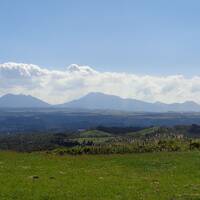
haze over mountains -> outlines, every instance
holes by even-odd
[[[6,94],[0,98],[0,107],[3,108],[40,108],[45,107],[43,108],[50,106],[49,104],[35,97],[28,95],[21,95],[23,94],[18,95],[10,94]]]
[[[89,93],[89,94],[77,100],[76,100],[60,105],[61,107],[74,108],[90,109],[117,110],[136,112],[169,112],[167,111],[181,112],[200,111],[200,105],[194,102],[189,101],[187,102],[181,103],[167,104],[159,102],[154,103],[150,103],[134,99],[124,99],[117,96],[104,94],[102,93]]]
[[[87,109],[94,110],[92,109],[107,110],[117,110],[121,111],[140,112],[170,112],[168,111],[177,112],[200,112],[200,105],[194,102],[189,101],[182,103],[167,104],[159,102],[154,103],[150,103],[138,100],[132,99],[124,99],[120,97],[101,93],[97,93],[93,92],[79,99],[73,101],[58,105],[51,105],[35,97],[28,95],[17,95],[9,94],[5,95],[0,98],[0,108],[52,108],[50,107],[57,108],[83,109]]]

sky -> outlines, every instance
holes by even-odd
[[[50,68],[62,68],[73,63],[92,66],[101,71],[106,71],[131,72],[139,74],[167,75],[176,74],[182,74],[189,76],[199,74],[200,61],[199,57],[200,51],[200,42],[199,38],[200,32],[200,2],[197,0],[170,0],[166,1],[154,0],[121,0],[117,1],[113,0],[108,1],[104,0],[99,1],[95,0],[23,0],[0,0],[0,62],[15,62],[32,63]]]
[[[59,103],[80,97],[93,90],[147,101],[180,102],[192,100],[200,103],[200,56],[200,0],[170,0],[166,1],[156,0],[118,0],[101,1],[93,0],[13,0],[0,0],[0,95],[10,92],[35,95],[52,103]],[[147,76],[150,85],[145,85]],[[40,81],[36,84],[35,80]],[[95,79],[99,80],[94,83]]]

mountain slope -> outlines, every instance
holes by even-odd
[[[52,106],[54,107],[76,109],[88,109],[93,110],[91,109],[108,110],[124,111],[137,112],[170,112],[168,111],[177,112],[200,112],[200,105],[192,101],[188,101],[183,103],[179,103],[167,104],[158,102],[154,103],[150,103],[138,100],[132,99],[124,99],[120,97],[112,95],[109,95],[101,93],[89,93],[89,94],[76,100],[66,103],[59,105]],[[0,108],[40,108],[51,107],[49,104],[35,97],[28,95],[20,95],[8,94],[0,97]]]
[[[141,112],[167,112],[171,111],[176,112],[187,112],[200,111],[200,105],[194,102],[177,103],[171,104],[167,104],[158,102],[154,103],[150,103],[138,100],[132,99],[124,99],[117,96],[104,94],[102,93],[89,93],[89,94],[79,99],[66,103],[59,105],[59,107],[71,108],[90,109],[99,109],[120,110],[124,111]]]
[[[20,95],[9,94],[2,96],[0,99],[0,107],[3,108],[39,108],[51,106],[49,104],[39,99],[29,95]]]
[[[144,102],[132,99],[123,99],[117,96],[104,94],[102,93],[89,93],[89,94],[77,100],[74,100],[70,102],[60,105],[61,107],[74,108],[93,109],[103,109],[116,110],[120,110],[129,111],[130,109],[133,110],[139,110],[148,109],[151,104],[149,103]]]

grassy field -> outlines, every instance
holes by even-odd
[[[68,156],[62,157],[38,153],[27,154],[10,152],[0,152],[0,200],[49,200],[53,199],[58,200],[109,200],[130,200],[192,200],[196,200],[200,199],[200,152],[170,153],[140,154],[97,156],[90,155],[76,156]]]

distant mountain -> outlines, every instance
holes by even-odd
[[[138,100],[132,99],[125,99],[117,96],[104,94],[102,93],[89,93],[89,94],[79,99],[66,103],[59,105],[59,107],[68,108],[91,109],[112,110],[130,111],[133,112],[186,112],[195,112],[200,111],[200,105],[194,102],[190,102],[169,104],[162,103],[158,102],[154,103],[150,103]]]
[[[42,108],[50,106],[49,104],[39,99],[29,95],[20,95],[8,94],[1,97],[0,98],[0,108],[40,108],[40,107]]]
[[[93,92],[88,94],[87,95],[76,100],[59,105],[52,106],[49,104],[35,97],[28,95],[21,95],[8,94],[0,97],[0,108],[47,108],[45,107],[54,108],[68,108],[74,110],[81,110],[79,109],[88,110],[104,110],[119,111],[142,112],[200,112],[200,105],[192,101],[188,101],[183,103],[179,103],[167,104],[159,102],[154,103],[150,103],[134,99],[125,99],[117,96],[100,93]]]

